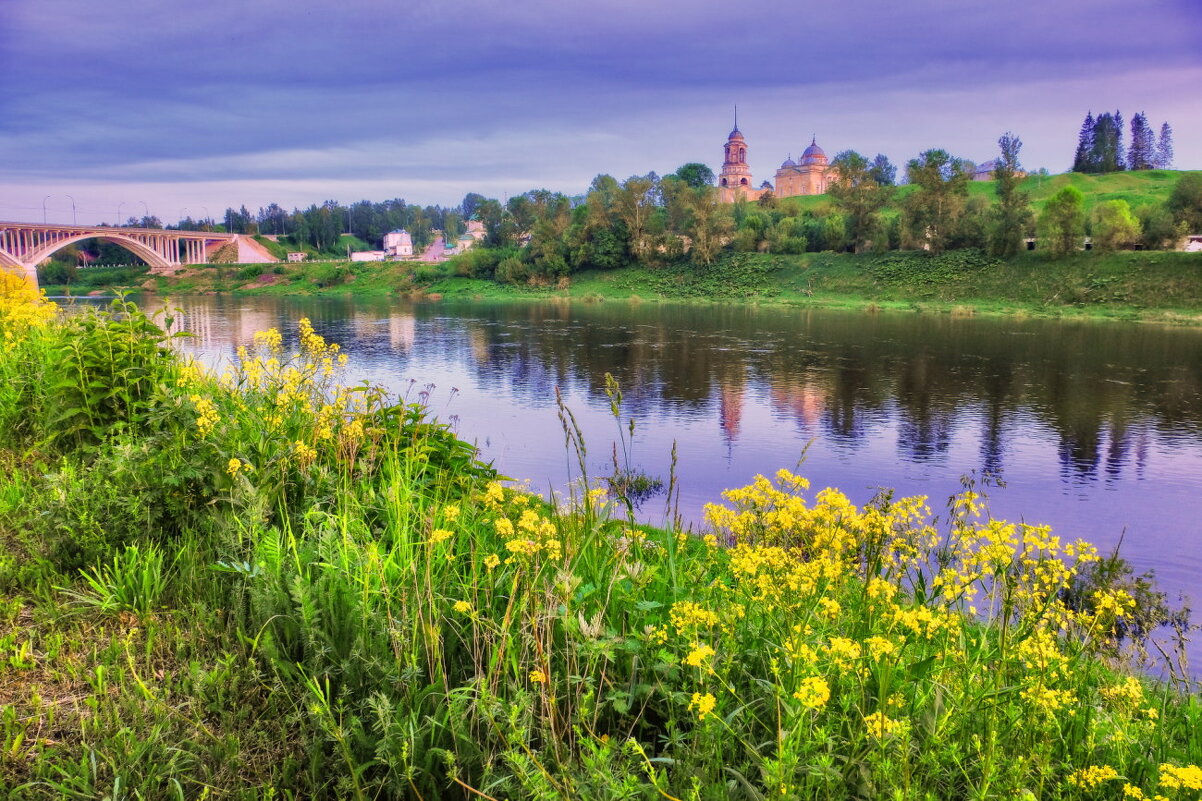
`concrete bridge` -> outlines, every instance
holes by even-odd
[[[36,266],[64,247],[88,239],[100,239],[120,245],[150,265],[153,270],[185,265],[207,263],[211,251],[233,242],[238,248],[236,263],[266,263],[279,261],[267,249],[247,235],[207,232],[98,226],[55,225],[28,223],[0,222],[0,269],[19,273],[36,286],[37,280]]]

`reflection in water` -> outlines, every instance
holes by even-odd
[[[617,432],[604,391],[606,372],[618,377],[625,395],[625,414],[636,418],[635,467],[665,478],[672,442],[680,448],[681,512],[698,522],[701,505],[756,474],[794,465],[810,441],[803,470],[819,486],[837,486],[862,503],[881,485],[909,494],[927,494],[938,507],[970,472],[1001,476],[1007,488],[992,491],[992,508],[999,516],[1053,524],[1064,537],[1087,537],[1106,549],[1124,537],[1124,554],[1143,569],[1153,567],[1171,590],[1190,590],[1202,568],[1202,539],[1191,511],[1202,483],[1202,331],[1108,323],[968,319],[910,314],[886,315],[745,307],[554,303],[412,303],[388,300],[206,297],[184,301],[183,324],[197,335],[190,347],[212,359],[227,356],[255,332],[271,326],[292,333],[300,315],[351,355],[349,380],[379,382],[400,393],[433,381],[432,408],[443,420],[457,413],[462,437],[477,441],[504,473],[530,479],[536,488],[561,487],[569,467],[553,405],[555,386],[575,411],[590,445],[590,468],[598,475],[610,472],[611,443]]]

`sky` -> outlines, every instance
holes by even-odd
[[[91,224],[150,213],[170,224],[185,216],[220,218],[226,207],[306,207],[315,202],[402,199],[411,203],[457,205],[468,191],[501,198],[540,187],[580,195],[596,175],[666,174],[697,160],[718,171],[735,104],[755,180],[769,179],[786,156],[797,157],[814,136],[830,157],[845,149],[885,154],[898,166],[934,146],[979,163],[996,155],[998,136],[1009,130],[1021,136],[1024,167],[1067,170],[1086,111],[1145,112],[1156,131],[1165,120],[1173,127],[1177,168],[1202,170],[1202,0],[944,0],[808,2],[733,0],[252,0],[4,0],[0,6],[0,220]]]

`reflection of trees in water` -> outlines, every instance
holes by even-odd
[[[491,342],[487,363],[475,365],[483,382],[503,383],[508,389],[535,401],[555,383],[571,385],[600,400],[606,371],[621,380],[632,413],[677,416],[683,410],[711,410],[721,435],[735,442],[741,433],[742,404],[749,384],[763,384],[775,412],[795,419],[799,429],[853,445],[890,416],[890,403],[897,405],[899,456],[909,460],[941,459],[969,408],[979,424],[981,470],[1004,472],[1008,427],[1018,410],[1027,410],[1056,433],[1063,475],[1080,480],[1115,477],[1155,432],[1199,428],[1202,369],[1199,332],[1098,324],[799,312],[745,308],[669,306],[637,307],[611,305],[499,305],[478,316],[497,320],[473,330]]]
[[[209,338],[243,339],[266,322],[290,330],[301,313],[311,317],[317,330],[356,353],[375,348],[407,349],[438,348],[471,371],[483,391],[502,390],[533,406],[551,403],[556,384],[604,403],[605,373],[621,381],[627,413],[673,418],[713,415],[716,434],[735,442],[746,432],[742,404],[761,386],[774,414],[794,420],[798,430],[855,448],[873,431],[897,415],[899,457],[909,460],[944,459],[956,427],[978,425],[980,469],[1002,473],[1019,414],[1054,431],[1063,477],[1074,481],[1117,477],[1133,458],[1137,469],[1151,439],[1202,430],[1202,332],[1127,325],[1010,320],[962,320],[928,315],[876,315],[746,307],[555,303],[398,304],[392,301],[314,301],[207,298],[191,312]]]

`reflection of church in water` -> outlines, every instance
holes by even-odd
[[[722,202],[734,202],[739,199],[757,200],[768,192],[777,197],[824,194],[836,175],[823,149],[817,145],[815,136],[796,163],[789,156],[775,173],[775,186],[767,180],[763,181],[758,188],[754,186],[752,175],[747,159],[747,141],[738,128],[736,116],[735,128],[729,133],[724,149],[724,161],[719,178],[719,197]]]

